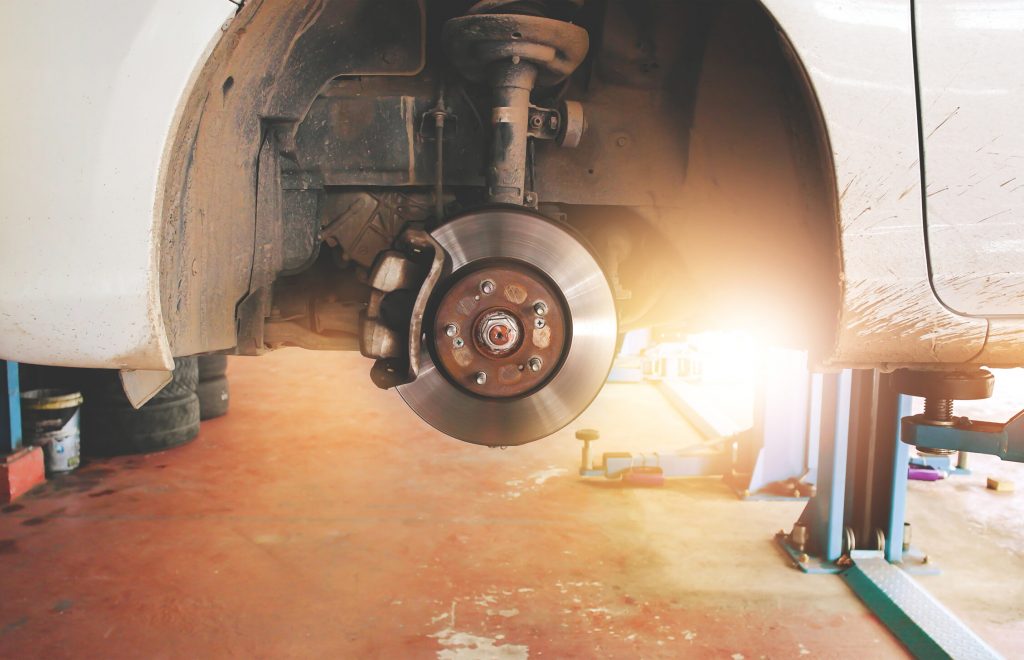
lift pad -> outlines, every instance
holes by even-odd
[[[879,551],[854,551],[850,554],[853,565],[840,574],[858,596],[907,647],[915,657],[985,659],[1002,657],[952,613],[937,601],[903,570],[889,563]]]

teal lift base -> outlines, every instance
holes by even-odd
[[[790,545],[786,533],[781,531],[774,536],[776,543],[786,557],[794,567],[807,574],[840,574],[850,566],[843,558],[835,562],[808,555],[799,551]],[[928,555],[913,547],[902,552],[902,561],[898,564],[904,572],[915,575],[941,575],[941,568],[929,561]],[[854,551],[863,555],[883,555],[878,551]]]
[[[775,541],[791,564],[805,573],[839,575],[877,617],[918,658],[999,658],[998,654],[919,585],[908,573],[936,574],[938,570],[923,553],[913,550],[905,536],[905,506],[910,446],[902,441],[901,431],[914,433],[923,446],[946,447],[941,442],[951,442],[949,429],[915,424],[915,418],[904,416],[910,411],[910,401],[893,387],[891,375],[867,371],[843,372],[822,377],[821,394],[813,421],[820,434],[816,492],[789,535],[781,530]],[[971,448],[997,444],[1001,438],[1005,456],[1024,455],[1024,412],[1006,425],[978,423],[964,433],[976,442]],[[878,550],[855,550],[856,546],[878,545]],[[799,550],[802,546],[813,550],[817,557]]]
[[[916,658],[951,658],[996,659],[1002,657],[925,590],[903,570],[888,562],[879,551],[854,551],[850,554],[851,565],[839,574],[865,604],[909,650]]]

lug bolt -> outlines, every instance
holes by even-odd
[[[545,316],[548,310],[547,305],[542,301],[538,301],[534,306],[534,311],[537,316]]]
[[[537,372],[541,369],[542,365],[542,360],[538,357],[532,357],[528,362],[529,369],[533,372]]]
[[[481,292],[487,295],[491,294],[495,289],[495,283],[490,280],[485,280],[481,282],[480,287]]]
[[[483,385],[487,382],[487,377],[486,373],[482,372],[478,372],[476,375],[475,382],[479,385]]]
[[[536,318],[534,322],[535,327],[539,329],[545,327],[546,323],[546,321],[542,318]]]
[[[450,337],[454,337],[458,332],[458,327],[453,323],[448,323],[445,328],[445,334]]]
[[[457,337],[453,340],[453,344],[455,348],[462,348],[464,345],[464,341],[461,337]]]

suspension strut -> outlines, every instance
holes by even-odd
[[[578,103],[565,102],[557,110],[531,106],[531,94],[535,87],[551,87],[563,81],[575,71],[588,52],[589,40],[586,30],[571,23],[541,15],[548,3],[501,0],[483,0],[472,7],[466,15],[451,19],[444,25],[443,40],[449,57],[462,75],[471,81],[488,84],[492,91],[490,159],[486,174],[488,200],[493,203],[522,205],[528,202],[526,186],[527,148],[529,138],[555,139],[564,146],[575,146],[584,128],[582,110]]]
[[[551,87],[566,80],[582,62],[590,45],[586,29],[543,14],[559,3],[564,7],[578,6],[583,0],[481,0],[465,15],[446,22],[443,37],[447,54],[462,74],[471,81],[488,84],[492,91],[492,138],[487,172],[488,198],[491,203],[536,206],[537,195],[525,189],[529,139],[552,139],[569,148],[577,145],[585,127],[581,104],[564,100],[557,110],[531,105],[531,94],[535,87]],[[412,226],[397,242],[396,249],[383,253],[376,261],[369,280],[373,293],[361,320],[361,353],[377,360],[370,375],[377,386],[387,388],[415,381],[419,375],[423,319],[428,300],[440,279],[450,270],[450,257],[429,233]],[[442,84],[437,105],[428,115],[435,119],[438,154],[436,198],[438,220],[442,215],[442,155],[445,112]]]

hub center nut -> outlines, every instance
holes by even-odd
[[[503,310],[493,310],[482,315],[477,324],[477,337],[481,346],[494,355],[507,355],[517,348],[522,332],[518,321],[510,312]]]

